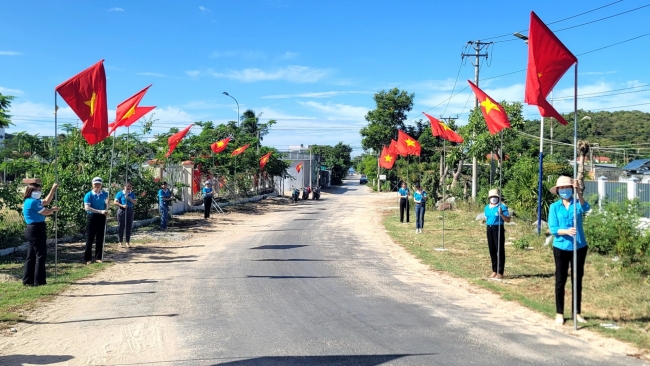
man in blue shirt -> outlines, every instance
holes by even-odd
[[[167,227],[169,208],[172,203],[172,194],[168,187],[167,182],[162,182],[161,188],[158,192],[158,200],[161,222],[161,229],[166,231]]]
[[[207,219],[210,217],[210,211],[211,209],[213,196],[214,192],[212,188],[211,182],[209,180],[205,182],[205,186],[202,190],[203,199],[204,203],[204,218]]]
[[[95,177],[92,181],[93,189],[84,196],[84,206],[87,213],[87,223],[86,230],[87,236],[84,259],[87,265],[92,263],[92,246],[94,240],[95,242],[95,261],[101,264],[103,257],[103,248],[105,233],[106,220],[108,201],[108,193],[102,190],[103,180],[99,177]]]
[[[404,224],[404,215],[406,212],[406,223],[409,223],[409,203],[408,199],[409,193],[406,182],[402,182],[401,187],[398,191],[399,200],[400,216],[400,222]]]

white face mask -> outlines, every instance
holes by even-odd
[[[497,204],[499,202],[499,198],[497,197],[491,197],[490,199],[490,203],[493,204]]]
[[[32,198],[36,199],[40,199],[42,194],[42,192],[40,191],[33,191],[31,195]]]

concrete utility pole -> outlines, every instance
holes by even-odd
[[[484,56],[486,60],[488,56],[487,50],[484,54],[480,53],[485,47],[492,44],[494,42],[482,42],[479,40],[475,41],[468,41],[467,45],[471,46],[475,52],[474,54],[469,54],[461,53],[461,58],[473,56],[476,58],[472,63],[475,68],[475,78],[474,82],[476,86],[479,86],[479,72],[480,58]],[[474,201],[477,195],[477,157],[474,155],[472,159],[472,185],[471,196]],[[477,108],[479,103],[477,98],[475,98],[475,108]]]

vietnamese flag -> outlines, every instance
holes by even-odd
[[[165,156],[165,157],[169,157],[172,153],[176,147],[189,131],[193,125],[192,123],[191,125],[169,137],[168,140],[169,149]]]
[[[421,147],[418,141],[414,139],[407,134],[400,130],[398,130],[398,138],[396,146],[398,151],[399,155],[405,156],[410,155],[414,155],[419,156],[421,151]]]
[[[560,79],[573,64],[579,61],[540,19],[535,13],[531,11],[528,45],[528,62],[524,102],[530,105],[537,105],[543,117],[554,117],[560,123],[566,126],[567,122],[548,102],[546,98]]]
[[[260,170],[264,169],[265,166],[268,162],[273,152],[270,152],[261,157],[260,162]]]
[[[385,145],[382,150],[382,152],[379,159],[379,166],[382,167],[386,169],[392,169],[396,159],[396,155],[393,155]]]
[[[234,150],[231,154],[231,156],[236,156],[244,152],[250,145],[251,144],[247,144],[245,145],[240,147]]]
[[[139,107],[140,102],[146,93],[151,84],[150,85],[121,103],[117,106],[115,122],[110,124],[111,129],[108,134],[110,134],[119,127],[127,127],[134,123],[147,113],[155,108],[155,106],[151,107]]]
[[[478,100],[489,131],[493,135],[505,128],[510,128],[511,126],[504,108],[469,80],[468,81]]]
[[[387,150],[392,156],[396,157],[400,154],[399,153],[397,146],[397,141],[396,141],[393,139],[391,139],[391,142]]]
[[[75,113],[83,122],[83,126],[81,132],[88,143],[92,145],[102,141],[108,136],[108,119],[106,85],[106,77],[103,63],[103,59],[92,66],[76,75],[55,88],[55,91],[58,92]],[[54,107],[58,110],[58,105]]]
[[[303,166],[303,163],[301,163],[297,165],[296,168],[297,173],[301,173],[300,172]]]
[[[226,149],[227,146],[229,141],[230,141],[230,137],[228,137],[214,143],[210,145],[211,149],[214,153],[219,153]]]
[[[453,142],[461,143],[464,141],[462,137],[452,130],[452,129],[442,122],[431,116],[425,113],[423,113],[430,121],[431,129],[433,137],[438,136],[444,139]]]

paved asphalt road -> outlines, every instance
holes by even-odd
[[[184,308],[173,320],[175,336],[184,354],[175,364],[276,365],[543,365],[631,365],[644,363],[629,357],[601,355],[583,341],[553,330],[530,331],[536,325],[504,324],[487,319],[488,311],[462,308],[453,297],[436,291],[423,291],[416,285],[398,280],[400,269],[385,254],[371,247],[372,233],[358,233],[349,225],[353,217],[372,215],[364,206],[364,200],[370,199],[368,189],[351,180],[342,187],[333,190],[320,201],[301,201],[277,214],[282,218],[274,224],[252,225],[249,234],[243,239],[201,259],[183,274],[183,288],[177,291],[174,308]],[[172,291],[176,284],[162,291]]]

